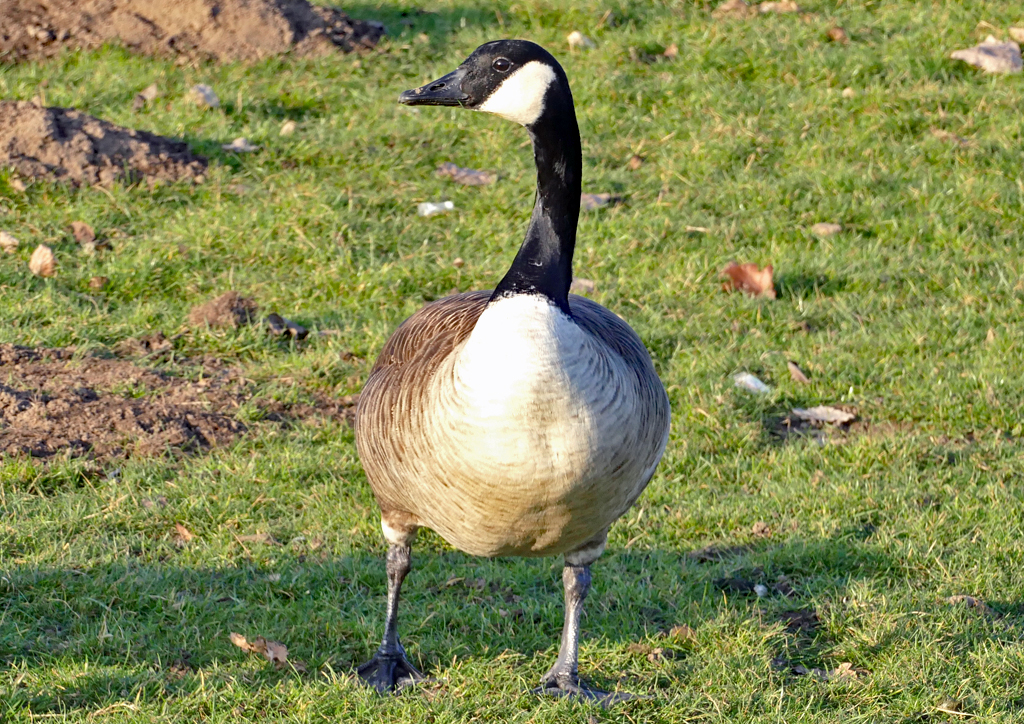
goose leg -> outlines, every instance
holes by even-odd
[[[425,677],[409,663],[397,634],[397,611],[401,586],[404,579],[411,569],[411,546],[392,544],[388,549],[386,567],[388,582],[388,592],[385,630],[382,643],[377,652],[372,659],[358,667],[357,674],[362,681],[383,694],[423,681]]]
[[[605,692],[592,687],[580,679],[578,672],[578,652],[580,621],[584,601],[590,589],[591,577],[589,563],[580,565],[567,560],[563,569],[563,580],[565,600],[565,615],[559,654],[555,663],[542,678],[540,687],[534,689],[535,693],[554,696],[572,696],[599,703],[605,706],[633,698],[630,694]]]

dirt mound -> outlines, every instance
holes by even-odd
[[[192,308],[189,315],[189,323],[195,326],[201,326],[206,325],[211,327],[234,328],[255,322],[258,312],[258,305],[254,300],[244,297],[234,291],[229,291],[205,303]]]
[[[91,357],[74,359],[72,350],[30,348],[0,344],[0,453],[45,458],[64,453],[73,457],[86,456],[99,460],[158,455],[171,450],[195,451],[229,443],[249,429],[234,417],[235,411],[245,402],[253,402],[268,421],[281,422],[321,417],[352,422],[355,398],[318,398],[314,404],[280,402],[254,399],[252,384],[231,368],[205,368],[206,376],[195,382],[141,367],[128,360]]]
[[[0,61],[17,62],[51,57],[64,48],[95,48],[106,42],[118,41],[133,51],[151,55],[180,56],[186,60],[251,61],[292,51],[301,55],[317,54],[340,48],[345,51],[374,48],[385,30],[379,22],[353,20],[338,9],[312,6],[305,0],[104,0],[4,0],[0,20]]]
[[[207,166],[206,160],[192,154],[185,143],[146,132],[124,128],[72,109],[39,106],[23,101],[0,101],[0,167],[12,167],[22,178],[38,178],[90,185],[107,185],[118,179],[131,183],[143,180],[150,182],[188,180],[201,181]]]

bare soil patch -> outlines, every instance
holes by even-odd
[[[192,154],[186,143],[147,132],[124,128],[73,109],[40,106],[24,101],[0,101],[0,167],[11,167],[21,178],[70,182],[75,185],[109,185],[117,179],[132,183],[144,180],[148,182],[189,180],[199,182],[208,168],[206,159]]]
[[[229,291],[207,302],[192,308],[189,315],[189,322],[194,326],[204,326],[230,328],[235,328],[249,324],[256,320],[258,313],[258,304],[253,300],[243,296],[234,291]]]
[[[184,60],[252,61],[289,52],[299,55],[313,55],[338,50],[349,51],[373,48],[385,32],[380,22],[353,20],[338,9],[313,6],[305,0],[4,0],[0,21],[0,62],[21,62],[52,57],[64,49],[92,49],[108,42],[118,42],[141,54],[178,57]]]
[[[244,403],[251,402],[264,412],[264,419],[279,422],[324,417],[351,422],[354,416],[355,398],[317,397],[314,403],[289,404],[257,398],[255,386],[234,369],[203,366],[207,376],[192,381],[122,359],[91,357],[74,358],[72,349],[38,349],[0,344],[0,455],[30,455],[41,459],[61,455],[92,458],[102,462],[123,458],[152,456],[174,451],[193,452],[229,443],[250,429],[234,416]]]

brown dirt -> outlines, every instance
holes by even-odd
[[[307,0],[3,0],[3,10],[0,14],[0,62],[18,62],[48,58],[67,48],[91,49],[116,40],[135,52],[151,55],[177,56],[185,60],[252,61],[289,52],[301,55],[319,54],[338,49],[348,51],[373,48],[385,31],[377,22],[353,20],[338,9],[312,6]]]
[[[355,398],[316,397],[314,404],[302,403],[291,404],[257,399],[252,385],[235,369],[204,365],[205,378],[195,381],[179,378],[158,370],[143,368],[128,360],[93,357],[74,358],[72,349],[38,349],[0,344],[0,455],[28,455],[44,459],[63,454],[72,457],[84,456],[103,462],[122,458],[151,456],[173,451],[197,451],[231,442],[249,429],[233,416],[242,403],[253,402],[268,421],[283,422],[323,417],[351,422],[354,416]],[[139,344],[140,349],[161,344],[147,339]]]
[[[256,320],[258,312],[258,305],[254,300],[244,297],[234,291],[229,291],[207,302],[192,308],[189,315],[189,322],[195,326],[204,326],[227,328],[235,328],[249,324]]]
[[[148,182],[189,180],[200,182],[206,170],[207,160],[192,154],[185,143],[146,132],[124,128],[73,109],[39,106],[25,101],[0,101],[0,167],[11,167],[19,177],[71,182],[75,185],[108,185],[117,179],[132,183],[144,180]]]

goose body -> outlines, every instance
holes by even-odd
[[[609,526],[633,504],[652,477],[669,438],[669,401],[642,341],[624,321],[597,303],[568,293],[579,209],[582,156],[572,97],[564,71],[550,53],[527,41],[505,40],[482,45],[453,72],[421,88],[401,94],[401,102],[414,105],[455,105],[496,114],[527,127],[533,141],[537,173],[537,197],[527,234],[507,274],[493,291],[458,294],[428,305],[401,324],[384,347],[360,397],[356,428],[357,449],[381,512],[381,526],[388,543],[388,611],[383,642],[375,657],[358,669],[362,679],[383,692],[421,677],[406,659],[396,633],[399,587],[410,569],[410,547],[420,526],[432,529],[458,549],[479,556],[565,556],[566,618],[558,660],[542,680],[541,692],[598,698],[607,696],[582,684],[577,673],[579,616],[590,584],[590,564],[602,554]]]

